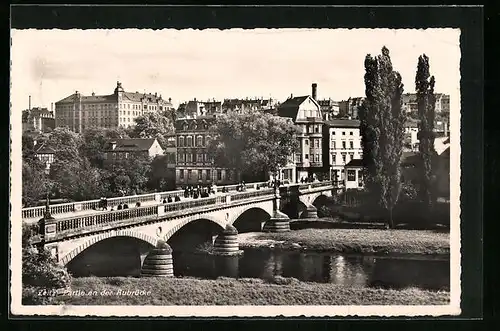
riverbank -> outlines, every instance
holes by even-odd
[[[346,254],[371,254],[375,255],[398,254],[433,255],[449,255],[450,249],[450,240],[449,233],[429,230],[402,230],[368,229],[304,229],[280,233],[265,233],[255,232],[238,234],[240,248],[271,249],[298,250],[329,252],[336,252]]]
[[[71,289],[73,296],[66,295],[55,298],[54,304],[75,305],[233,305],[442,305],[449,304],[450,297],[449,292],[443,291],[436,292],[417,289],[391,290],[318,283],[301,282],[295,279],[278,277],[268,281],[259,279],[239,279],[221,278],[214,280],[209,280],[189,278],[134,278],[116,277],[108,278],[89,277],[73,279]],[[95,291],[93,295],[84,295],[91,291]]]

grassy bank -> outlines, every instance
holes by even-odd
[[[274,248],[303,250],[324,251],[344,253],[389,254],[410,254],[443,255],[449,254],[449,248],[450,242],[449,233],[442,233],[434,231],[408,230],[353,229],[304,229],[281,233],[244,233],[239,235],[240,248]]]
[[[90,291],[96,291],[97,295],[88,295],[62,296],[55,298],[55,304],[76,305],[390,305],[441,305],[449,303],[449,292],[434,292],[415,289],[391,290],[345,286],[329,284],[307,283],[294,279],[277,277],[272,281],[266,281],[258,279],[237,279],[222,278],[215,280],[207,280],[188,278],[172,278],[168,279],[154,278],[104,278],[91,277],[74,279],[70,290],[86,293]],[[118,291],[143,291],[142,295],[117,295]]]

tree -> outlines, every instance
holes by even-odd
[[[109,190],[108,183],[101,180],[100,172],[95,168],[92,167],[89,161],[85,158],[79,158],[75,160],[57,160],[51,165],[50,176],[54,182],[55,190],[59,196],[72,199],[78,201],[94,199],[108,194]]]
[[[415,80],[417,96],[418,114],[420,120],[418,137],[419,141],[419,151],[421,159],[421,165],[419,169],[421,172],[421,179],[419,187],[419,196],[430,212],[435,199],[432,188],[433,184],[432,165],[436,152],[434,148],[434,138],[435,102],[434,88],[435,82],[434,76],[430,76],[429,58],[424,54],[419,57],[417,71]]]
[[[174,134],[174,128],[172,120],[168,117],[163,114],[156,112],[150,112],[136,118],[134,120],[136,124],[131,130],[130,134],[132,138],[157,138],[161,146],[165,148],[166,144],[166,137],[169,135]]]
[[[89,160],[92,166],[102,168],[104,161],[104,151],[108,142],[113,139],[128,138],[128,136],[125,130],[121,128],[115,129],[93,127],[85,130],[82,135],[83,143],[81,149],[81,154]]]
[[[274,173],[287,164],[290,157],[296,153],[299,147],[297,137],[299,132],[296,126],[290,121],[284,118],[260,112],[245,111],[240,113],[230,112],[217,118],[211,129],[215,135],[209,140],[208,147],[209,155],[213,158],[216,165],[224,168],[237,169],[244,175],[254,178],[270,172]]]
[[[23,206],[29,207],[32,206],[36,206],[39,200],[43,199],[46,195],[50,187],[49,182],[44,172],[43,165],[39,160],[35,158],[29,162],[23,162],[22,167],[22,194]]]
[[[111,191],[115,193],[135,194],[139,194],[145,191],[151,175],[151,161],[149,156],[140,156],[132,154],[129,158],[117,160],[107,166],[108,175],[108,179]]]
[[[365,59],[365,86],[366,98],[359,110],[360,126],[362,136],[363,158],[365,170],[366,188],[378,203],[382,207],[387,211],[389,227],[394,228],[393,215],[393,209],[397,202],[401,188],[401,170],[400,166],[404,140],[404,125],[406,116],[402,108],[402,100],[403,86],[400,74],[393,69],[388,49],[384,46],[382,50],[382,54],[374,58],[369,53]]]
[[[80,149],[83,142],[80,135],[64,127],[58,127],[52,131],[49,136],[48,145],[55,150],[55,159],[62,161],[71,161],[80,159]]]

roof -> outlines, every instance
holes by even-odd
[[[36,154],[55,154],[55,149],[49,146],[46,146],[44,142],[40,147],[36,149]]]
[[[287,100],[280,105],[278,107],[278,116],[285,117],[295,118],[299,107],[305,100],[309,98],[309,96],[298,96],[300,97],[295,97],[287,99]]]
[[[56,104],[65,103],[70,103],[79,102],[81,97],[81,102],[117,102],[117,96],[113,94],[111,95],[96,95],[86,96],[79,94],[75,93],[67,97],[56,102]]]
[[[107,151],[124,152],[129,152],[148,151],[156,140],[156,138],[129,138],[127,139],[116,139],[109,141],[109,142],[106,148]],[[116,141],[116,146],[113,150],[111,144]]]
[[[448,149],[449,149],[450,145],[450,138],[448,137],[440,137],[434,139],[434,149],[435,149],[437,154],[440,155]]]
[[[333,119],[328,121],[325,123],[331,127],[335,127],[344,128],[342,127],[349,128],[359,128],[360,126],[360,122],[359,120],[347,119]]]
[[[363,167],[363,160],[361,159],[352,159],[348,164],[347,162],[346,167]]]

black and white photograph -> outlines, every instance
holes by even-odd
[[[22,315],[87,316],[379,316],[458,315],[460,311],[460,29],[444,28],[414,29],[257,29],[11,29],[11,128],[11,193],[11,281],[12,311]]]

